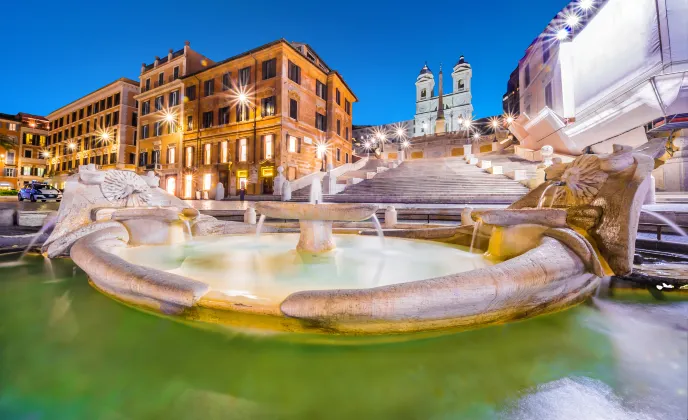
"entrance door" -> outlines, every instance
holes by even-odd
[[[239,190],[243,188],[246,189],[247,189],[247,177],[240,177],[239,179],[238,177]],[[239,194],[239,191],[237,191],[237,194]]]
[[[171,176],[166,179],[166,192],[172,195],[176,195],[176,177],[172,176]]]
[[[267,195],[269,194],[273,194],[274,190],[274,178],[272,177],[264,177],[262,180],[262,193]]]
[[[222,184],[225,189],[225,194],[228,195],[229,193],[229,172],[227,171],[219,171],[218,180],[218,182],[222,183]]]

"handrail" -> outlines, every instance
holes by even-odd
[[[328,173],[319,170],[292,181],[289,181],[292,191],[296,191],[308,187],[316,177],[321,180]],[[355,163],[348,163],[332,169],[330,172],[333,176],[337,177],[347,172],[360,169],[362,167],[368,162],[368,158],[363,158]]]

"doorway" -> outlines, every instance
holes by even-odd
[[[172,195],[176,195],[176,177],[174,176],[168,176],[166,180],[166,186],[165,188],[167,192],[168,193]]]
[[[274,178],[272,177],[266,177],[262,178],[262,194],[270,195],[273,194],[274,190]]]

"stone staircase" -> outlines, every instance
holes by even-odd
[[[385,168],[390,164],[381,160],[371,161],[358,172],[365,173],[375,170],[376,175],[370,179],[366,179],[354,184],[350,183],[342,193],[324,196],[326,202],[412,203],[445,203],[449,204],[484,203],[506,204],[517,200],[530,190],[524,185],[504,175],[492,174],[474,164],[469,164],[462,158],[421,159],[405,161],[396,168]],[[514,155],[506,152],[493,152],[475,156],[480,160],[492,159],[510,168],[526,164],[512,160]],[[309,190],[304,188],[291,196],[293,200],[307,200]],[[356,175],[346,174],[348,180]]]
[[[365,180],[371,179],[379,173],[381,173],[389,169],[389,165],[388,161],[371,157],[367,163],[361,168],[357,170],[347,172],[337,178],[337,183],[343,189],[348,185],[354,185]],[[292,192],[292,201],[299,201],[308,200],[310,193],[310,186],[305,187]]]

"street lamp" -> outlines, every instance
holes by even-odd
[[[318,143],[316,147],[317,154],[321,156],[321,172],[326,172],[327,170],[325,165],[326,165],[327,156],[326,151],[327,153],[327,147],[326,143]]]
[[[253,143],[254,147],[253,160],[252,164],[255,166],[256,174],[258,170],[256,158],[257,146],[257,126],[256,128],[257,120],[256,109],[255,105],[251,102],[245,90],[241,90],[238,92],[237,99],[238,103],[242,106],[242,115],[245,109],[244,107],[249,107],[253,112]]]

